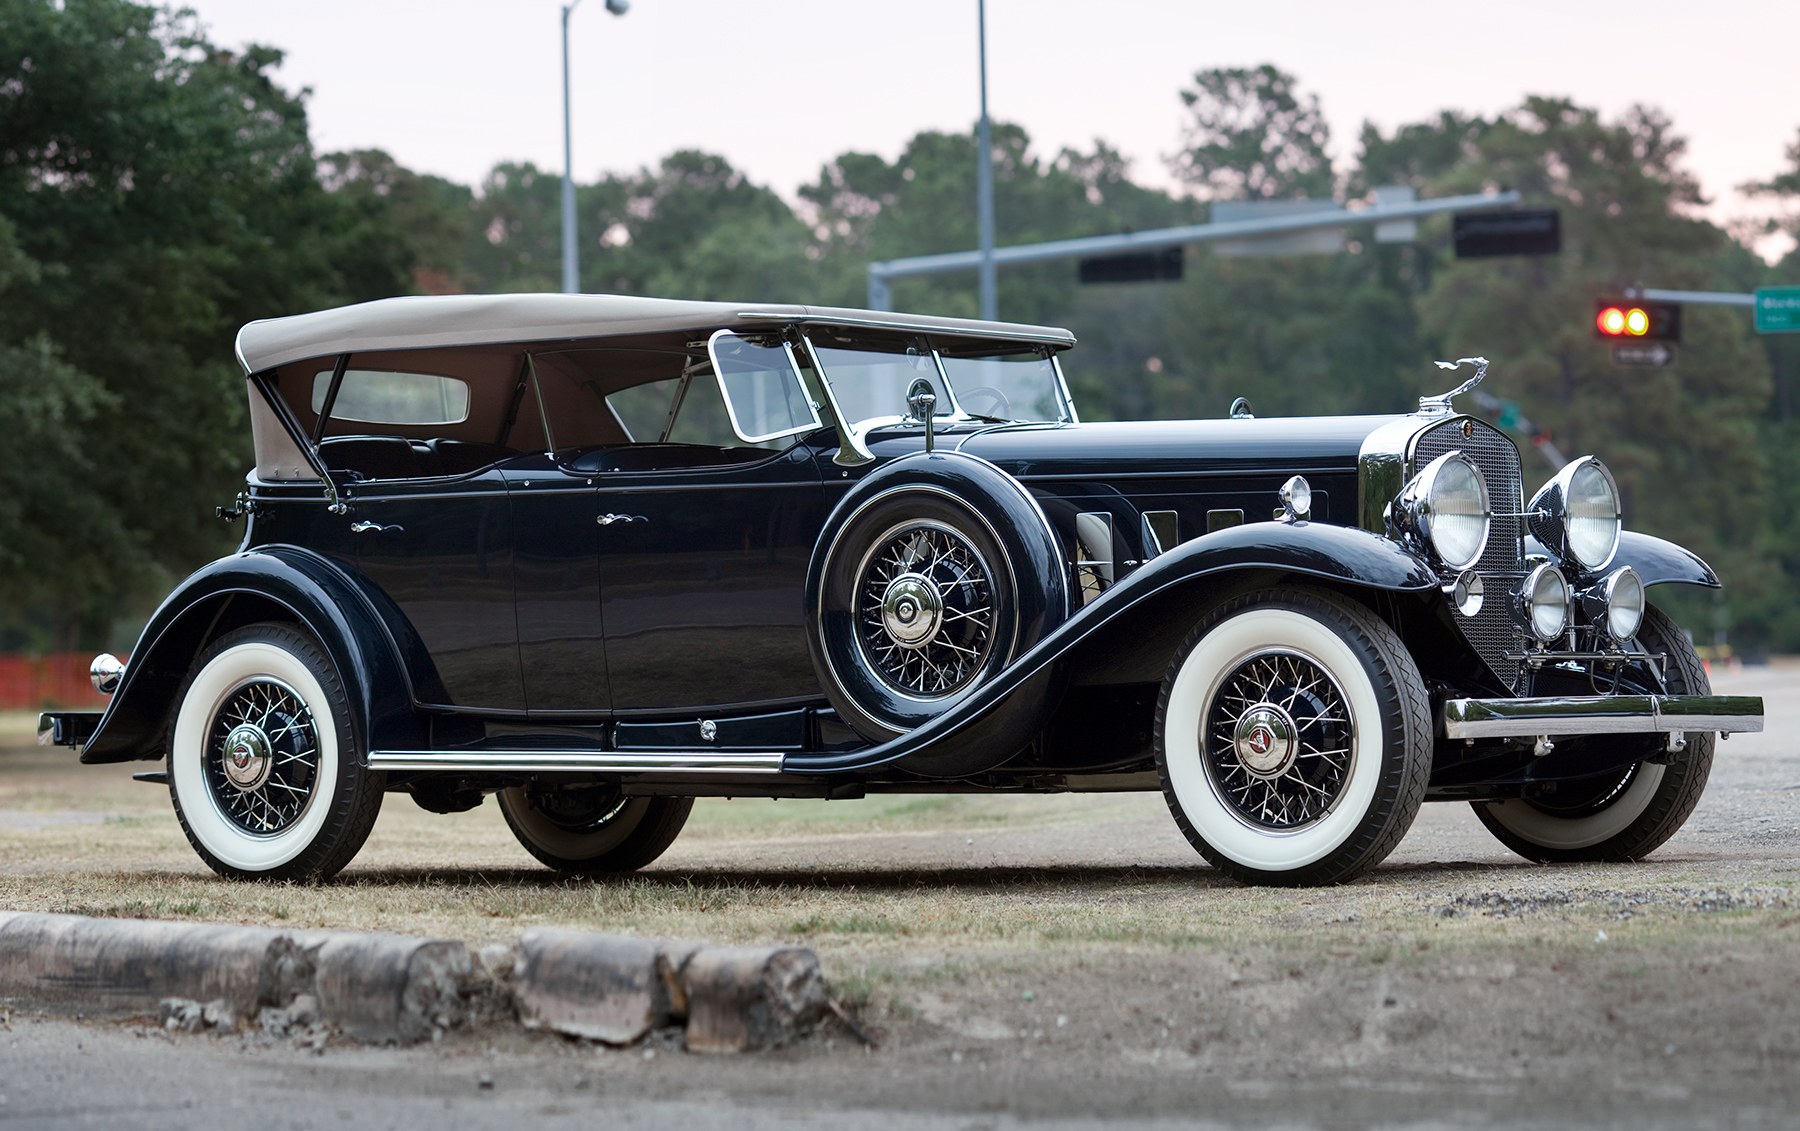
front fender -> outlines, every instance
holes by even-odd
[[[1627,530],[1621,533],[1617,550],[1606,571],[1629,565],[1636,571],[1646,587],[1667,583],[1686,584],[1719,589],[1722,583],[1706,562],[1691,551],[1675,543],[1650,535]],[[1553,557],[1534,537],[1526,537],[1526,554]]]
[[[283,619],[301,625],[323,645],[351,701],[350,722],[359,750],[405,742],[422,745],[408,673],[392,632],[354,579],[333,562],[308,551],[288,546],[271,546],[217,560],[188,577],[152,615],[133,650],[119,687],[79,759],[86,764],[161,759],[180,688],[203,649],[220,635],[246,624]]]
[[[947,778],[982,772],[1006,762],[1042,729],[1069,662],[1085,660],[1090,649],[1109,658],[1121,647],[1160,648],[1171,624],[1184,634],[1236,578],[1273,574],[1314,578],[1336,586],[1394,592],[1417,592],[1436,588],[1441,583],[1428,564],[1387,538],[1354,528],[1319,523],[1268,523],[1241,525],[1185,542],[1135,570],[1071,617],[1001,673],[938,717],[888,742],[848,753],[788,755],[782,770],[802,774],[857,772],[891,765],[926,777]],[[1172,658],[1172,649],[1138,658],[1160,675]]]

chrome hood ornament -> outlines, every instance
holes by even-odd
[[[1454,411],[1452,403],[1454,398],[1473,389],[1484,379],[1489,363],[1485,357],[1469,357],[1451,361],[1435,361],[1435,365],[1441,369],[1454,371],[1465,365],[1475,365],[1476,371],[1472,377],[1451,391],[1435,396],[1421,397],[1419,401],[1419,414],[1424,415],[1447,415]]]

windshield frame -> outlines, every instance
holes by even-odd
[[[821,355],[823,349],[837,348],[814,340],[820,327],[799,327],[800,346],[817,378],[842,438],[838,462],[850,465],[874,459],[866,440],[875,429],[907,423],[922,423],[898,412],[852,419],[845,411],[829,367]],[[1048,364],[1053,385],[1050,391],[1057,406],[1057,419],[1049,421],[1018,421],[1022,423],[1079,423],[1079,417],[1055,348],[1044,342],[997,339],[972,342],[958,338],[950,359],[996,355],[1029,356]],[[945,363],[945,348],[931,332],[904,334],[905,338],[930,356],[939,408],[932,416],[950,423],[995,423],[995,419],[964,409]],[[897,335],[891,349],[872,348],[868,351],[906,356]],[[887,334],[869,335],[877,346]],[[841,333],[846,328],[830,327]],[[991,351],[978,348],[991,345]]]

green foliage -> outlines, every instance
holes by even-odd
[[[1455,261],[1445,220],[1423,221],[1417,243],[1383,246],[1354,231],[1342,254],[1232,259],[1191,248],[1181,283],[1081,287],[1069,262],[1002,271],[1004,317],[1074,327],[1083,341],[1068,370],[1084,418],[1218,416],[1241,394],[1264,415],[1402,411],[1446,383],[1429,361],[1478,353],[1495,359],[1488,386],[1548,429],[1566,453],[1598,451],[1620,476],[1632,525],[1689,544],[1711,559],[1730,584],[1728,614],[1745,640],[1800,648],[1800,620],[1786,599],[1800,581],[1799,485],[1800,339],[1756,341],[1738,312],[1689,307],[1677,364],[1660,370],[1615,367],[1587,324],[1593,296],[1629,285],[1740,290],[1793,278],[1800,254],[1772,272],[1725,232],[1697,217],[1700,194],[1671,121],[1644,107],[1611,120],[1565,99],[1532,98],[1492,118],[1445,110],[1387,132],[1365,124],[1353,166],[1334,169],[1320,100],[1275,65],[1200,71],[1179,95],[1186,115],[1170,167],[1186,191],[1149,189],[1106,142],[1044,155],[1020,126],[997,123],[992,138],[1001,246],[1198,223],[1209,201],[1363,197],[1378,185],[1410,185],[1424,198],[1509,186],[1562,212],[1564,251],[1556,257]],[[256,318],[411,292],[554,290],[560,284],[561,176],[526,163],[500,163],[474,188],[408,170],[380,149],[313,156],[302,98],[276,85],[277,50],[220,51],[192,19],[125,0],[0,0],[0,412],[14,430],[0,454],[0,632],[49,623],[60,641],[103,634],[110,619],[230,544],[210,509],[232,495],[248,462],[242,381],[229,347],[238,325]],[[919,132],[895,158],[849,151],[826,163],[792,206],[719,156],[685,149],[637,172],[576,186],[583,290],[699,298],[863,305],[868,262],[975,247],[976,138],[972,132]],[[894,305],[927,313],[975,315],[975,272],[898,281]],[[1789,209],[1800,195],[1800,140],[1786,169],[1750,187]],[[1527,448],[1528,481],[1550,472]]]
[[[4,542],[12,546],[0,617],[13,624],[50,622],[55,636],[86,635],[231,544],[209,507],[232,497],[249,461],[243,382],[230,353],[235,329],[249,320],[407,288],[390,249],[352,238],[343,199],[327,192],[316,177],[302,102],[277,87],[269,74],[281,53],[257,46],[235,55],[207,43],[190,14],[168,14],[124,0],[93,0],[65,6],[42,0],[0,0],[0,217],[7,221],[9,272],[0,281],[0,350],[6,354],[7,397],[38,444],[8,442],[0,452],[0,481],[27,490],[23,515],[6,515]]]
[[[1299,96],[1294,77],[1268,63],[1255,68],[1219,68],[1196,73],[1193,86],[1179,95],[1191,118],[1183,126],[1180,151],[1171,163],[1176,174],[1210,200],[1259,200],[1294,198],[1329,199],[1335,186],[1329,153],[1330,131],[1316,96]]]

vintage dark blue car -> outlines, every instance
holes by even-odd
[[[344,868],[366,840],[385,792],[404,792],[431,812],[466,811],[492,793],[521,844],[552,869],[593,875],[641,868],[670,846],[698,796],[854,798],[877,792],[1161,791],[1184,834],[1213,865],[1243,881],[1299,885],[1345,881],[1384,859],[1426,800],[1467,800],[1502,843],[1534,860],[1626,860],[1646,855],[1679,829],[1703,791],[1718,733],[1761,729],[1761,700],[1713,695],[1690,641],[1646,596],[1654,585],[1718,585],[1711,568],[1680,546],[1622,528],[1618,490],[1602,462],[1583,456],[1526,495],[1519,452],[1503,433],[1434,396],[1407,416],[1277,419],[1080,423],[1058,359],[1075,341],[1062,329],[839,309],[572,295],[411,297],[252,323],[240,332],[257,466],[225,518],[246,523],[242,547],[184,581],[151,618],[128,664],[100,656],[93,677],[113,698],[105,714],[47,714],[41,739],[81,747],[82,762],[154,761],[197,853],[223,876],[319,879]]]

